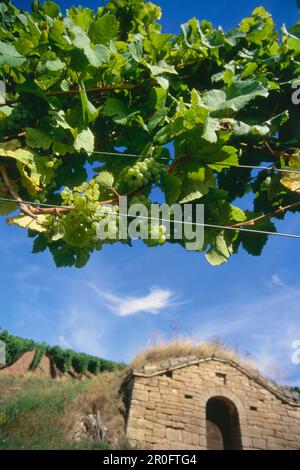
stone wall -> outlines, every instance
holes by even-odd
[[[242,449],[300,449],[300,402],[293,396],[271,382],[265,381],[243,369],[241,366],[221,358],[212,357],[199,360],[170,360],[167,365],[150,365],[141,372],[134,371],[129,378],[127,385],[131,392],[131,396],[127,420],[127,437],[134,444],[146,449],[188,449],[192,450],[207,449],[207,434],[206,409],[208,401],[214,397],[221,397],[236,408],[238,417]]]

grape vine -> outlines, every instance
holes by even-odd
[[[129,207],[142,202],[147,208],[156,200],[158,187],[160,202],[196,205],[200,203],[205,205],[205,223],[236,228],[237,230],[205,229],[204,245],[194,251],[203,252],[212,265],[222,264],[242,248],[252,255],[260,255],[268,239],[268,235],[238,231],[240,227],[270,232],[276,231],[276,219],[283,219],[286,213],[300,211],[300,179],[297,173],[278,173],[271,168],[300,170],[299,100],[300,52],[300,24],[276,31],[271,15],[261,6],[229,32],[214,28],[210,22],[194,18],[183,25],[180,35],[161,32],[159,7],[144,0],[111,0],[96,10],[75,6],[63,13],[53,1],[33,1],[31,13],[17,9],[9,0],[0,1],[0,216],[8,216],[7,223],[21,226],[33,239],[33,253],[50,250],[57,266],[84,266],[92,253],[108,243],[131,243],[131,238],[119,240],[120,212],[120,196],[127,196]],[[176,239],[161,221],[144,220],[148,235],[144,242],[150,247],[168,243],[178,243],[185,247],[185,239]],[[239,200],[249,193],[253,196],[246,211],[239,208]],[[99,227],[106,222],[108,213],[107,237],[98,238]],[[270,166],[270,171],[237,166]]]
[[[29,369],[36,370],[39,366],[42,359],[46,354],[53,361],[57,369],[63,373],[69,372],[71,368],[80,373],[90,372],[96,374],[105,371],[121,370],[124,368],[124,364],[106,360],[98,357],[88,355],[83,353],[79,353],[69,349],[63,349],[58,346],[51,346],[44,343],[38,343],[32,340],[24,339],[10,334],[5,330],[0,330],[0,339],[5,343],[6,355],[6,365],[9,366],[15,362],[25,353],[31,351],[35,351],[34,357]]]

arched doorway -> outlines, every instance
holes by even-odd
[[[240,428],[238,412],[233,402],[224,397],[213,397],[208,400],[206,407],[207,440],[207,450],[238,450],[242,449]]]

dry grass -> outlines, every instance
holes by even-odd
[[[56,449],[64,445],[68,446],[69,443],[64,442],[64,436],[62,431],[61,418],[64,414],[66,408],[78,394],[83,393],[84,389],[89,383],[77,382],[58,382],[52,379],[32,377],[28,378],[1,377],[0,382],[0,411],[3,417],[3,421],[0,427],[0,449]]]
[[[119,392],[123,379],[124,371],[105,372],[91,378],[82,380],[59,380],[33,377],[27,378],[4,377],[0,378],[0,413],[5,422],[0,425],[0,449],[90,449],[117,448],[126,449],[128,445],[125,436],[124,404]],[[99,411],[104,425],[108,428],[104,443],[91,439],[88,435],[80,442],[74,441],[71,436],[79,417],[95,414]]]
[[[86,415],[95,414],[99,411],[103,424],[108,430],[106,436],[106,440],[114,449],[125,444],[125,410],[120,391],[124,376],[124,370],[117,372],[105,372],[90,380],[89,386],[85,391],[75,398],[66,410],[63,420],[63,424],[66,436],[71,437],[80,416]]]
[[[130,364],[130,369],[140,370],[145,365],[151,363],[158,363],[166,359],[191,356],[195,356],[200,359],[214,355],[234,362],[246,369],[257,375],[258,374],[258,370],[254,363],[247,358],[237,355],[232,349],[217,341],[205,342],[196,344],[192,340],[185,338],[180,338],[170,342],[166,342],[162,340],[154,344],[150,345],[136,356]]]

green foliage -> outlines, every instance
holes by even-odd
[[[98,374],[100,372],[101,364],[100,360],[96,358],[90,358],[88,364],[88,370],[92,373],[94,374]]]
[[[23,339],[19,337],[11,335],[5,330],[0,333],[0,338],[5,344],[6,360],[6,364],[9,365],[11,364],[21,357],[25,352],[32,351],[37,347],[37,343],[31,340]]]
[[[77,373],[83,374],[88,371],[92,373],[96,374],[100,372],[117,370],[125,367],[121,364],[110,361],[69,350],[61,349],[58,345],[53,347],[47,347],[47,354],[53,359],[56,366],[60,371],[64,373],[69,372],[72,367]]]
[[[276,231],[276,225],[268,219],[281,219],[288,210],[276,211],[298,202],[299,194],[294,176],[280,178],[276,172],[254,171],[233,167],[239,164],[258,165],[269,162],[270,166],[298,168],[293,157],[299,155],[300,140],[299,129],[300,109],[292,101],[293,86],[300,74],[300,31],[298,23],[288,31],[283,27],[281,36],[276,30],[270,14],[261,6],[248,18],[244,18],[238,26],[226,32],[207,21],[192,19],[182,26],[182,32],[177,35],[161,33],[160,8],[143,0],[111,0],[95,13],[89,8],[72,7],[64,15],[53,1],[35,2],[31,13],[19,11],[8,1],[0,3],[0,164],[5,166],[16,191],[25,200],[50,204],[67,205],[71,208],[60,213],[40,214],[35,221],[28,216],[12,217],[8,221],[29,230],[34,239],[33,253],[49,249],[57,266],[85,266],[93,251],[101,249],[104,244],[118,242],[118,222],[111,223],[105,239],[99,241],[96,232],[100,217],[95,214],[101,203],[111,200],[114,210],[118,211],[118,195],[127,195],[131,206],[135,197],[143,197],[152,202],[154,186],[159,186],[167,203],[205,203],[205,222],[217,225],[247,225],[254,229]],[[268,236],[242,232],[206,229],[202,251],[213,265],[221,264],[242,247],[252,255],[260,255]],[[144,240],[150,246],[169,241],[163,230],[148,226],[151,240]],[[250,193],[254,195],[247,211],[236,210],[236,200]],[[15,204],[0,201],[0,215],[6,215],[17,209]],[[70,367],[70,358],[66,352],[58,361]],[[175,240],[171,230],[169,242],[185,245],[185,240]],[[1,194],[9,198],[4,182],[0,181]],[[92,165],[96,176],[87,177],[87,168]],[[139,159],[123,155],[121,149],[130,154],[142,155]],[[174,145],[174,155],[170,156],[166,146]],[[120,151],[120,157],[101,153]],[[299,212],[300,204],[289,208]],[[120,242],[131,244],[129,239]]]
[[[13,335],[11,335],[5,330],[0,330],[0,339],[5,343],[6,351],[6,362],[8,366],[13,363],[18,359],[26,352],[35,350],[34,358],[30,367],[31,370],[35,370],[39,367],[42,357],[47,354],[54,362],[59,371],[66,373],[73,367],[75,372],[83,374],[87,371],[96,374],[100,372],[107,371],[121,370],[125,366],[121,364],[85,354],[76,352],[68,349],[63,349],[58,346],[49,346],[43,342],[44,343],[38,343],[31,340],[23,339]]]
[[[47,352],[51,356],[55,363],[57,367],[61,372],[65,373],[69,372],[72,366],[73,356],[74,356],[74,352],[70,350],[64,350],[57,346],[53,347],[50,347]]]
[[[86,372],[88,368],[89,359],[88,356],[87,356],[83,354],[78,354],[72,358],[72,365],[75,371],[76,372],[82,374]]]
[[[46,353],[47,349],[47,345],[45,343],[41,343],[40,346],[39,344],[35,350],[35,355],[30,367],[31,370],[36,370],[39,366],[43,357]]]
[[[87,370],[92,373],[94,374],[98,374],[100,372],[111,372],[121,370],[125,368],[125,364],[121,364],[91,356],[89,356],[88,359],[88,365]]]
[[[63,427],[63,419],[66,409],[75,398],[86,389],[88,382],[76,381],[64,383],[59,382],[48,379],[41,379],[35,378],[27,380],[23,379],[19,381],[14,378],[12,383],[9,377],[3,377],[0,381],[1,401],[1,411],[5,417],[5,421],[0,427],[0,449],[57,449],[72,448],[76,449],[76,445],[66,439]],[[87,443],[81,443],[82,448],[91,448]],[[11,387],[17,391],[9,393]]]

